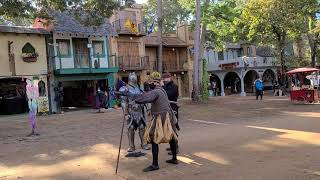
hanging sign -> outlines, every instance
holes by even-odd
[[[48,97],[46,96],[42,96],[44,97],[39,97],[38,100],[38,112],[40,113],[44,113],[49,112],[49,106]]]

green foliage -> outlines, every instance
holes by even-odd
[[[180,5],[179,0],[163,0],[162,3],[162,9],[163,7],[162,16],[163,32],[164,34],[174,32],[176,29],[177,24],[185,21],[189,19],[190,15],[190,11],[184,8]],[[148,0],[144,7],[144,11],[145,19],[147,22],[147,24],[151,25],[154,20],[158,20],[156,19],[157,5],[157,0]]]
[[[237,41],[241,38],[241,34],[242,34],[239,30],[240,24],[239,26],[240,19],[238,18],[241,14],[243,6],[243,2],[238,0],[220,0],[209,3],[207,6],[203,7],[203,23],[207,25],[207,35],[206,40],[214,44],[214,48],[219,50],[224,48],[225,42],[233,42]]]
[[[292,42],[300,36],[305,29],[305,17],[301,11],[308,5],[304,4],[309,0],[248,0],[243,10],[241,18],[243,26],[243,31],[247,34],[246,37],[249,41],[265,45],[270,45],[274,47],[276,51],[275,51],[282,68],[282,82],[284,80],[286,65],[285,49],[288,43]]]
[[[97,26],[104,22],[104,19],[110,17],[112,14],[114,9],[119,9],[123,7],[133,5],[131,4],[135,2],[132,0],[125,0],[123,5],[120,1],[108,0],[2,0],[0,3],[0,15],[3,19],[8,20],[13,22],[19,22],[15,20],[20,18],[27,19],[33,19],[36,17],[43,17],[49,19],[48,10],[52,9],[59,11],[63,11],[71,9],[75,11],[75,16],[79,21],[85,25]],[[81,13],[81,18],[79,17]]]
[[[209,94],[208,90],[209,86],[208,86],[210,79],[209,81],[209,77],[207,65],[207,61],[206,59],[202,59],[203,66],[202,85],[202,100],[205,101],[209,99]]]

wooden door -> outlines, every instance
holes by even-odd
[[[139,44],[136,42],[118,42],[118,50],[119,56],[122,61],[122,65],[126,67],[132,67],[139,66],[140,64],[139,48]]]
[[[73,40],[74,58],[75,64],[75,68],[89,68],[89,50],[87,46],[88,42],[88,39],[82,38],[74,38]]]
[[[164,66],[165,70],[177,70],[177,57],[176,50],[170,49],[171,48],[166,48],[165,50],[164,48],[163,58]]]

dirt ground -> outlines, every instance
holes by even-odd
[[[179,165],[169,165],[164,162],[170,157],[165,153],[166,144],[160,145],[160,171],[143,174],[142,169],[151,163],[151,152],[148,150],[146,157],[130,158],[124,157],[128,142],[125,134],[123,145],[118,176],[114,174],[117,150],[119,140],[122,118],[121,110],[113,110],[98,114],[88,110],[70,112],[63,115],[55,115],[39,117],[40,136],[29,138],[24,137],[29,133],[29,126],[26,115],[4,117],[0,118],[0,180],[22,179],[31,180],[74,180],[119,180],[125,179],[132,180],[191,180],[196,179],[209,180],[320,180],[320,149],[320,105],[300,105],[292,104],[287,98],[267,97],[262,101],[256,101],[253,96],[243,97],[230,96],[214,98],[207,103],[201,104],[195,104],[187,101],[182,103],[181,110],[179,141],[180,148]],[[139,146],[139,140],[137,135],[135,144]]]

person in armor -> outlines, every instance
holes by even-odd
[[[138,128],[139,132],[139,135],[141,143],[141,148],[145,150],[149,150],[150,149],[146,143],[144,139],[145,128],[146,126],[144,111],[144,106],[140,104],[135,103],[134,99],[133,101],[133,96],[142,94],[143,92],[139,87],[137,83],[137,77],[135,73],[130,73],[128,79],[128,84],[124,86],[119,89],[120,93],[129,95],[127,96],[121,96],[121,105],[124,111],[124,113],[127,119],[128,137],[129,143],[129,147],[128,152],[130,153],[135,152],[136,148],[135,147],[134,138],[135,140],[135,132]]]

